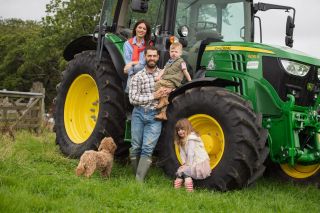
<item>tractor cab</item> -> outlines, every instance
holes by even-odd
[[[211,42],[254,42],[254,22],[256,18],[258,23],[262,21],[254,15],[259,11],[265,11],[271,9],[279,9],[288,10],[293,8],[282,6],[260,3],[254,5],[252,0],[151,0],[125,0],[121,1],[115,0],[106,0],[103,7],[100,25],[100,29],[106,29],[106,32],[115,33],[125,40],[131,37],[132,30],[134,25],[138,20],[143,19],[148,21],[152,28],[152,35],[155,45],[160,50],[160,54],[159,66],[162,68],[168,59],[168,50],[170,43],[178,40],[183,44],[184,48],[183,58],[189,63],[189,72],[194,75],[197,71],[201,69],[200,63],[205,47]],[[286,43],[292,46],[292,36],[294,24],[294,18],[288,17]],[[259,37],[262,43],[261,24]]]
[[[174,0],[170,1],[162,0],[133,0],[130,4],[128,0],[121,1],[113,0],[105,0],[100,28],[108,29],[107,31],[116,33],[125,39],[130,38],[134,24],[141,19],[147,20],[152,27],[152,34],[155,45],[160,50],[161,54],[159,65],[162,68],[169,57],[167,51],[171,42],[179,40],[184,45],[184,52],[183,57],[189,64],[189,71],[193,73],[199,68],[201,57],[205,47],[209,42],[228,41],[252,41],[253,36],[252,31],[252,22],[251,15],[252,1],[240,0]]]

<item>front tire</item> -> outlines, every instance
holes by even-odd
[[[118,147],[116,153],[119,156],[126,155],[128,151],[129,146],[123,142],[125,124],[124,95],[122,88],[122,81],[118,76],[109,55],[105,52],[98,67],[96,63],[96,56],[95,51],[85,51],[76,55],[73,60],[69,62],[67,69],[63,73],[61,82],[57,87],[57,93],[55,115],[56,142],[60,147],[62,153],[69,157],[76,158],[80,157],[85,150],[96,150],[99,145],[102,138],[110,136],[114,139]]]
[[[186,90],[184,94],[179,95],[173,98],[172,102],[168,107],[167,113],[168,121],[165,123],[159,143],[159,155],[163,168],[167,175],[174,177],[176,171],[181,164],[179,151],[173,142],[174,128],[176,121],[182,118],[188,118],[191,122],[193,127],[199,134],[203,141],[209,156],[212,170],[211,176],[203,180],[194,181],[196,186],[220,190],[225,191],[242,188],[251,184],[264,173],[265,167],[263,164],[268,155],[268,148],[266,147],[267,131],[261,127],[261,116],[254,113],[250,104],[239,96],[222,88],[214,87],[198,87]]]
[[[286,182],[291,182],[299,184],[307,184],[314,185],[320,188],[320,164],[307,165],[303,165],[297,164],[293,166],[291,166],[288,164],[282,164],[270,163],[267,170],[269,175],[277,179],[279,179]]]

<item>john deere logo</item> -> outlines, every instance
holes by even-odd
[[[313,91],[314,85],[315,84],[309,83],[307,85],[307,90],[309,91]]]
[[[214,70],[215,69],[215,65],[214,58],[211,58],[207,66],[207,69],[210,70]]]

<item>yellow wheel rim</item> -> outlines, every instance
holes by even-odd
[[[280,165],[283,171],[289,176],[293,178],[302,179],[307,178],[313,175],[318,171],[320,170],[320,164],[310,165],[306,166],[297,164],[298,165],[292,166],[291,166],[287,164],[284,164]]]
[[[199,134],[203,142],[210,159],[210,163],[211,169],[215,168],[218,164],[223,156],[225,144],[225,139],[223,131],[219,123],[212,117],[208,115],[202,114],[196,114],[188,118],[196,132]],[[178,148],[179,147],[175,145],[175,149],[177,157],[181,164],[181,160],[180,153]]]
[[[95,127],[98,116],[99,108],[99,95],[98,88],[94,79],[90,75],[86,74],[82,74],[75,79],[71,85],[68,91],[64,108],[64,122],[66,130],[68,136],[74,143],[79,144],[83,143],[88,139]]]

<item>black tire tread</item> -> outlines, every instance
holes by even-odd
[[[122,89],[122,81],[117,74],[111,59],[108,53],[104,52],[99,66],[96,65],[96,52],[91,50],[87,51],[84,51],[75,55],[74,59],[69,62],[65,71],[62,72],[61,81],[57,86],[57,100],[55,117],[56,123],[56,142],[60,147],[63,154],[73,158],[77,158],[81,156],[83,152],[89,149],[97,149],[102,138],[110,136],[114,139],[118,147],[116,154],[118,156],[126,156],[128,151],[129,146],[123,143],[125,124],[124,93]],[[88,140],[81,144],[74,144],[69,138],[64,128],[63,110],[65,98],[69,88],[74,79],[81,74],[89,74],[95,79],[99,92],[100,99],[99,102],[100,106],[96,126]],[[121,153],[117,152],[121,149]]]
[[[223,157],[215,169],[214,168],[210,177],[204,180],[196,180],[195,185],[200,187],[213,188],[221,191],[225,191],[242,188],[254,183],[262,175],[265,168],[263,164],[268,154],[268,149],[266,148],[267,132],[261,125],[261,115],[254,112],[252,108],[252,104],[236,94],[222,88],[212,87],[196,87],[188,90],[183,94],[177,96],[172,99],[172,103],[168,106],[167,113],[168,120],[165,125],[160,138],[159,145],[161,151],[160,155],[160,159],[163,163],[163,167],[167,175],[173,177],[175,171],[179,165],[173,150],[172,139],[173,126],[178,119],[184,117],[188,117],[194,114],[208,114],[211,116],[217,115],[216,120],[228,119],[228,127],[234,131],[233,135],[229,136],[233,141],[226,141],[226,145],[235,149],[235,151],[230,148],[225,152]],[[209,108],[219,109],[220,114],[225,114],[229,116],[218,115]],[[231,132],[231,130],[227,130],[226,133]]]

